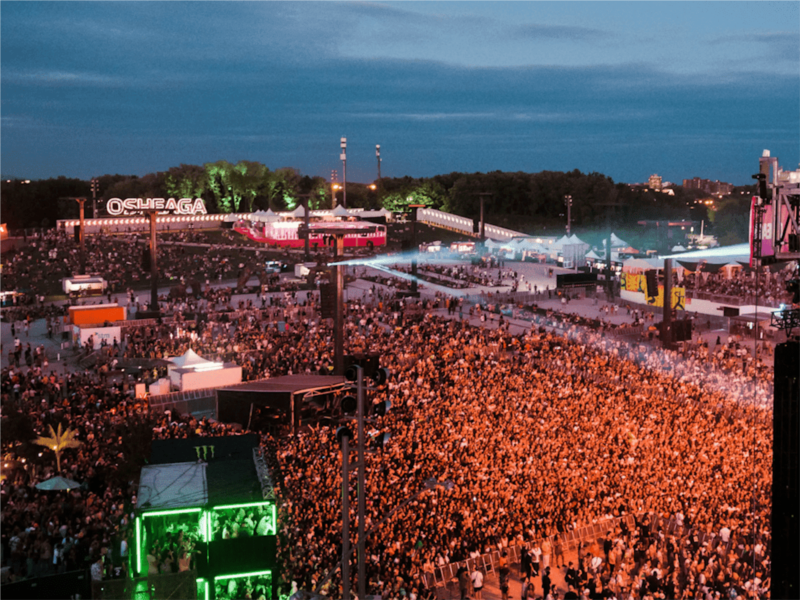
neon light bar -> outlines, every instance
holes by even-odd
[[[136,518],[136,528],[137,550],[137,572],[141,574],[142,566],[141,562],[142,558],[142,551],[141,528],[142,522],[141,518]]]
[[[243,508],[261,506],[272,504],[274,510],[274,501],[270,500],[263,501],[230,505],[225,505],[213,507],[213,510],[219,510],[239,508]]]
[[[142,513],[142,517],[149,517],[171,515],[179,514],[184,513],[194,513],[203,511],[198,507],[196,508],[192,508],[178,509],[159,511],[147,513]]]
[[[239,578],[260,576],[261,575],[270,575],[273,573],[269,570],[264,571],[247,573],[228,575],[223,575],[215,577],[215,581],[225,580]]]

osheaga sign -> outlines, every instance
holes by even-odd
[[[147,210],[154,210],[184,215],[190,215],[207,214],[206,208],[202,199],[183,198],[179,199],[171,198],[166,199],[162,198],[127,198],[123,200],[119,198],[112,198],[107,201],[106,207],[109,214],[115,216],[126,214],[133,214]]]

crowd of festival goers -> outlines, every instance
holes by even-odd
[[[697,363],[651,348],[645,351],[572,324],[558,334],[536,325],[523,334],[511,335],[508,324],[492,329],[429,315],[434,309],[413,312],[413,320],[395,306],[376,302],[349,306],[348,352],[377,352],[395,374],[385,390],[373,395],[373,402],[390,399],[394,407],[374,425],[393,434],[383,453],[367,456],[369,526],[421,489],[426,479],[453,480],[454,489],[424,492],[368,539],[369,589],[388,598],[432,593],[424,575],[445,564],[518,543],[529,548],[553,544],[553,537],[605,519],[634,514],[638,526],[628,531],[615,526],[608,544],[589,539],[573,562],[570,580],[577,594],[693,598],[709,593],[764,594],[768,586],[770,429],[764,406],[769,384],[759,371],[726,371],[725,362]],[[3,453],[14,463],[3,483],[3,564],[5,581],[86,567],[105,553],[106,577],[125,573],[137,475],[151,438],[227,434],[231,427],[172,414],[151,414],[145,402],[133,400],[128,384],[104,385],[95,373],[54,374],[36,366],[2,371],[3,417],[13,435],[3,437]],[[341,531],[340,458],[333,427],[310,427],[298,435],[264,439],[276,444],[281,498],[279,517],[281,574],[302,589],[312,589],[337,559]],[[271,307],[239,316],[234,322],[209,321],[191,345],[199,352],[220,352],[220,341],[257,376],[317,372],[331,364],[329,329],[319,319],[312,302],[269,299]],[[81,448],[62,453],[62,474],[84,485],[72,492],[42,492],[32,485],[55,474],[50,454],[22,461],[20,442],[59,424],[76,429]],[[183,349],[184,337],[164,326],[132,335],[126,353],[173,355]],[[153,560],[165,573],[181,567],[173,550]],[[526,586],[533,598],[542,595],[542,571]],[[341,578],[334,576],[326,592],[337,597]],[[753,477],[761,494],[753,507]],[[283,332],[274,326],[278,318],[290,325]]]
[[[771,450],[771,373],[760,356],[755,358],[736,344],[689,344],[679,353],[605,334],[611,326],[591,327],[578,315],[552,314],[515,328],[502,315],[470,320],[484,312],[443,295],[425,303],[394,301],[381,285],[347,305],[346,352],[377,353],[393,375],[386,387],[370,394],[370,402],[392,401],[392,410],[372,423],[373,430],[391,432],[391,440],[381,451],[367,455],[367,527],[376,526],[367,542],[368,592],[396,600],[433,597],[442,566],[491,552],[524,547],[523,560],[511,566],[522,580],[527,598],[556,597],[550,574],[560,569],[570,598],[696,598],[769,597]],[[146,401],[134,399],[131,379],[110,379],[98,368],[65,374],[32,357],[2,369],[2,583],[91,567],[105,578],[126,576],[138,475],[154,438],[231,435],[241,429],[207,419],[151,411]],[[176,357],[191,348],[203,356],[239,362],[245,379],[329,371],[333,364],[332,330],[320,316],[318,296],[313,293],[272,294],[234,305],[229,292],[216,291],[202,298],[170,301],[170,317],[161,324],[131,328],[108,353],[108,360]],[[270,449],[279,490],[279,572],[286,589],[315,589],[341,557],[341,457],[333,426],[311,424],[296,434],[262,434],[262,443]],[[70,241],[49,233],[9,263],[11,274],[39,290],[47,273],[73,272],[77,259]],[[116,261],[123,273],[128,262],[140,260],[142,246],[96,237],[87,240],[97,260]],[[234,276],[238,265],[223,252],[188,259],[176,245],[174,264],[191,272],[205,259],[205,278]],[[81,446],[61,452],[59,473],[52,452],[29,442],[59,424],[75,431]],[[148,557],[150,574],[175,572],[192,567],[179,539]],[[565,548],[569,533],[596,523],[608,523],[608,534]],[[82,484],[71,491],[40,491],[34,485],[58,474]],[[323,588],[332,598],[341,596],[341,575],[337,572]],[[453,481],[453,488],[421,491],[430,478]],[[382,526],[383,515],[417,495]],[[351,487],[351,523],[356,523],[355,485]],[[59,316],[55,308],[33,317]],[[122,291],[131,283],[123,277],[117,284]],[[619,518],[632,514],[634,527]]]

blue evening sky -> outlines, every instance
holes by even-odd
[[[382,146],[383,176],[428,176],[447,172],[573,170],[605,173],[616,181],[641,182],[654,172],[675,183],[692,176],[748,184],[763,149],[768,148],[784,168],[795,169],[800,161],[800,2],[401,2],[391,3],[269,2],[15,2],[0,2],[1,174],[34,179],[63,175],[85,178],[108,173],[143,174],[187,163],[252,160],[274,168],[289,166],[328,178],[333,168],[340,172],[339,137],[348,137],[348,180],[368,182],[376,177],[375,143]]]

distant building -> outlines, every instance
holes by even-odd
[[[707,193],[719,196],[727,195],[732,193],[734,187],[733,184],[722,182],[718,180],[711,181],[711,180],[695,177],[691,179],[683,179],[683,187],[686,189],[696,189],[701,190]]]
[[[648,182],[648,186],[652,189],[656,191],[661,191],[662,187],[662,177],[656,174],[654,174],[649,177]]]

